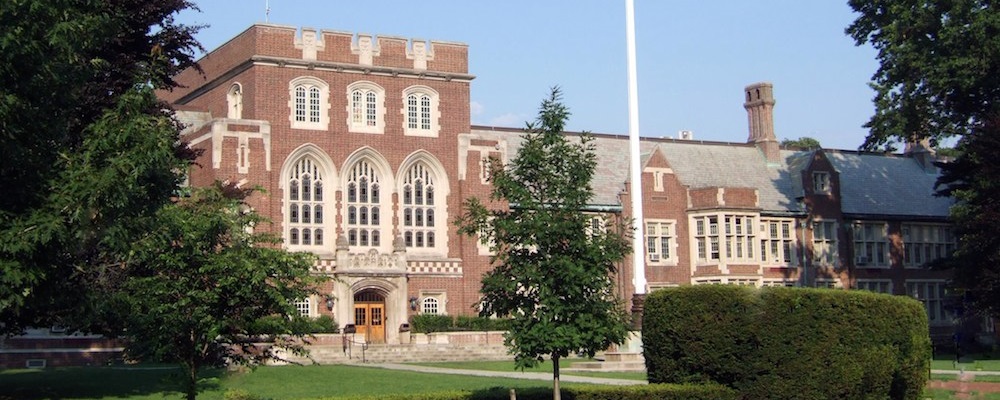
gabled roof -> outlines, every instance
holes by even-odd
[[[822,150],[781,150],[779,163],[768,163],[763,153],[751,144],[668,139],[643,138],[640,144],[641,165],[648,163],[654,150],[659,149],[681,183],[690,189],[719,187],[750,188],[758,190],[760,207],[763,213],[786,214],[800,214],[804,212],[798,200],[804,193],[802,185],[802,172],[809,168],[815,151],[824,151],[840,175],[842,210],[844,214],[946,218],[952,200],[933,196],[933,188],[937,175],[925,172],[914,159],[901,156]],[[624,189],[629,176],[629,141],[625,136],[595,134],[594,141],[598,163],[592,187],[594,191],[593,206],[622,205],[618,196]],[[510,157],[518,150],[523,142],[520,130],[493,129],[474,127],[472,132],[484,138],[492,137],[505,140],[509,145]]]
[[[934,187],[938,174],[924,170],[916,160],[905,156],[835,151],[826,151],[826,155],[839,174],[842,210],[846,214],[871,215],[893,215],[923,217],[947,217],[953,201],[949,198],[934,196]]]

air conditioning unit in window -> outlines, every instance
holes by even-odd
[[[653,262],[659,262],[660,260],[660,255],[656,253],[652,253],[648,255],[650,261]]]
[[[868,265],[869,261],[868,257],[862,256],[857,256],[856,259],[855,265],[858,266]]]

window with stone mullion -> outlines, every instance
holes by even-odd
[[[306,114],[306,101],[307,93],[306,89],[304,85],[300,85],[295,87],[295,107],[294,114],[295,121],[301,122],[305,122],[307,118]]]
[[[304,158],[296,164],[292,170],[287,183],[288,191],[288,245],[320,246],[324,244],[324,196],[323,181],[318,166],[312,159]]]
[[[434,181],[430,171],[421,164],[417,164],[409,170],[404,179],[403,194],[403,238],[407,248],[433,248],[435,244],[435,216]]]
[[[377,247],[381,245],[380,222],[380,193],[379,180],[375,170],[366,162],[362,161],[356,164],[350,173],[347,185],[347,238],[350,246]]]

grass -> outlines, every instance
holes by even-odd
[[[931,362],[931,369],[951,370],[980,371],[1000,371],[1000,359],[997,359],[983,355],[969,355],[962,357],[960,361],[956,362],[954,356],[945,354],[935,357]]]
[[[507,372],[518,371],[513,361],[465,361],[461,362],[416,363],[413,364],[432,367]],[[573,359],[569,360],[563,360],[560,364],[560,375],[580,376],[644,381],[648,380],[645,372],[612,372],[590,371],[565,371],[564,368],[571,368],[573,363],[592,361],[587,359]],[[551,361],[545,361],[534,368],[526,369],[523,372],[529,372],[552,373],[553,367]]]
[[[211,370],[204,374],[199,399],[221,400],[225,391],[231,389],[242,389],[262,397],[276,400],[316,398],[338,396],[407,394],[462,390],[474,391],[496,387],[526,388],[533,387],[550,387],[550,383],[542,381],[423,373],[387,370],[378,368],[340,365],[318,366],[284,366],[262,367],[250,372],[230,373],[220,370]],[[144,369],[137,367],[112,368],[106,367],[56,368],[40,370],[0,370],[0,399],[90,399],[119,400],[124,399],[157,400],[182,398],[178,377],[180,370],[175,368]]]

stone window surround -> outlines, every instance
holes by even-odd
[[[289,86],[289,97],[288,106],[290,111],[289,116],[289,120],[292,128],[298,129],[319,130],[327,130],[329,126],[329,110],[330,106],[329,97],[329,85],[321,79],[310,76],[301,76],[290,81]],[[319,122],[313,122],[308,120],[304,121],[296,121],[296,89],[303,86],[307,93],[305,105],[305,110],[307,117],[309,112],[309,102],[308,93],[309,89],[314,88],[319,89]]]

